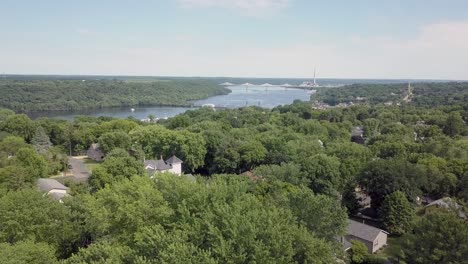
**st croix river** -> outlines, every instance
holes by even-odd
[[[27,114],[33,118],[45,117],[70,120],[73,120],[76,116],[83,115],[99,117],[100,116],[105,116],[117,118],[122,118],[133,117],[140,120],[145,119],[151,114],[159,118],[168,118],[183,113],[188,110],[194,109],[205,104],[213,104],[217,107],[230,108],[236,108],[248,106],[257,106],[265,108],[272,108],[281,105],[291,104],[295,100],[309,101],[310,97],[310,91],[300,89],[286,88],[274,86],[270,87],[256,86],[232,86],[227,87],[233,91],[230,94],[211,97],[209,98],[192,102],[194,106],[193,108],[185,107],[170,107],[162,106],[146,107],[132,106],[136,110],[131,112],[131,107],[119,108],[94,109],[75,111],[49,111],[29,113]]]

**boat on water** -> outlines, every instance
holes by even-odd
[[[136,110],[133,108],[130,109],[132,113],[133,112]]]
[[[203,104],[202,107],[204,107],[215,108],[215,104]]]

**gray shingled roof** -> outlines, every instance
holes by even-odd
[[[170,165],[175,164],[183,163],[183,161],[179,159],[179,158],[174,155],[172,157],[165,161],[167,162],[165,163],[172,164]]]
[[[342,246],[343,250],[346,251],[350,249],[352,245],[350,241],[345,238],[347,237],[341,236],[335,236],[335,240],[339,242]]]
[[[161,158],[161,159],[157,161],[156,166],[157,170],[162,171],[172,169],[172,166],[168,164]]]
[[[352,246],[351,242],[349,241],[345,238],[343,240],[342,246],[345,251],[349,250]]]
[[[444,197],[446,198],[439,199],[432,202],[425,207],[429,207],[435,205],[449,209],[450,208],[454,207],[455,209],[459,209],[460,207],[460,205],[459,205],[455,202],[449,197]]]
[[[54,189],[63,190],[68,190],[69,188],[65,186],[56,180],[52,179],[49,179],[39,178],[37,184],[39,190],[44,192],[48,192]]]
[[[171,165],[166,163],[164,160],[160,159],[161,160],[145,160],[144,163],[145,168],[148,168],[146,167],[150,166],[156,170],[162,171],[171,169],[172,167]],[[147,169],[148,171],[151,169]]]
[[[385,231],[375,227],[358,222],[353,220],[349,220],[347,234],[350,235],[363,239],[367,241],[373,242],[380,233],[381,232],[383,232],[387,233]]]
[[[466,214],[462,211],[461,212],[462,207],[457,203],[454,201],[449,197],[446,197],[441,199],[433,201],[433,202],[425,206],[428,207],[434,206],[442,207],[446,209],[455,209],[460,217],[462,218],[466,218]]]
[[[145,160],[144,163],[145,168],[149,166],[154,167],[152,168],[156,168],[157,164],[156,165],[156,160]]]

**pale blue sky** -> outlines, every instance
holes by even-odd
[[[320,77],[363,78],[407,78],[468,79],[468,1],[458,0],[395,0],[391,1],[359,0],[348,1],[282,0],[148,0],[144,1],[116,0],[82,0],[78,1],[54,0],[0,0],[0,72],[30,74],[91,74],[122,75],[289,77],[310,77],[316,65]]]

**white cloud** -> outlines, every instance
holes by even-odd
[[[231,9],[242,12],[244,14],[251,16],[262,16],[275,14],[284,8],[287,7],[291,0],[177,0],[182,7],[187,8],[226,8]]]

